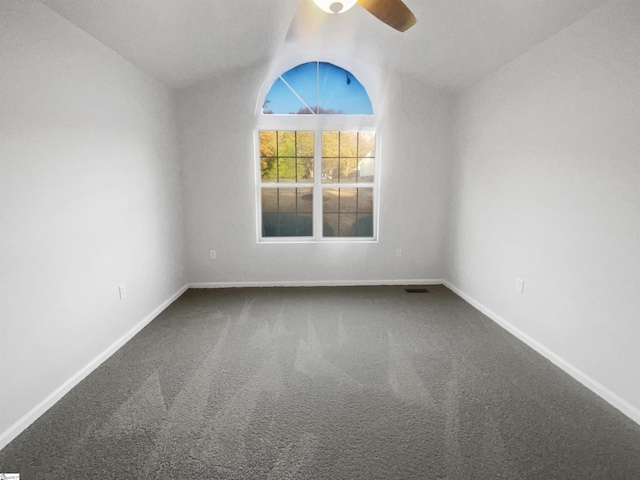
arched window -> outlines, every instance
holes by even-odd
[[[372,103],[364,87],[352,73],[338,66],[324,62],[309,62],[297,66],[280,75],[273,83],[265,96],[258,117],[257,141],[258,163],[256,184],[258,212],[258,242],[305,241],[377,241],[379,148],[374,127]]]
[[[366,91],[354,75],[340,67],[324,62],[309,62],[293,68],[284,73],[277,78],[266,95],[263,107],[263,114],[332,114],[369,115],[373,114],[371,103]]]

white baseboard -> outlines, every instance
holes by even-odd
[[[0,434],[0,451],[65,395],[139,332],[189,288],[222,288],[245,287],[274,287],[297,286],[356,286],[379,285],[429,285],[442,284],[444,280],[436,279],[407,279],[405,280],[369,280],[365,281],[353,280],[338,281],[334,280],[322,281],[287,281],[265,282],[218,282],[194,283],[185,285],[150,313],[132,328],[60,386],[6,430]]]
[[[145,317],[131,329],[122,336],[54,391],[0,435],[0,450],[6,446],[74,387],[78,384],[100,365],[131,339],[189,288],[186,284]]]
[[[81,381],[140,331],[189,288],[273,287],[300,286],[365,286],[388,285],[444,285],[495,322],[591,390],[640,425],[640,410],[635,407],[599,383],[495,313],[447,281],[440,279],[406,279],[400,280],[303,281],[249,282],[217,282],[195,283],[185,285],[150,313],[131,329],[74,375],[31,410],[0,435],[0,451],[16,437]]]
[[[636,423],[640,424],[640,410],[601,384],[525,333],[458,288],[445,280],[443,284],[471,305],[509,332],[539,353],[571,376],[576,380],[599,396],[627,416]]]
[[[300,281],[296,280],[286,281],[262,281],[240,282],[208,282],[190,283],[188,288],[231,288],[254,287],[310,287],[333,286],[371,286],[394,285],[441,285],[445,281],[441,279],[395,279],[393,280],[310,280]]]

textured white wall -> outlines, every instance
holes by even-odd
[[[383,73],[373,91],[378,92],[382,105],[373,105],[385,112],[377,130],[382,147],[381,200],[379,244],[256,244],[254,114],[259,91],[267,73],[267,67],[230,72],[201,85],[180,92],[178,96],[181,155],[184,167],[184,188],[188,243],[187,252],[189,276],[192,282],[215,283],[324,283],[441,279],[444,272],[444,236],[449,185],[451,129],[450,121],[451,97],[447,92],[434,91],[415,79]],[[209,260],[210,249],[217,250],[217,260]],[[394,256],[398,247],[404,252],[401,258]],[[351,65],[339,64],[349,70]]]
[[[101,44],[36,1],[4,0],[0,7],[0,220],[1,230],[0,275],[0,334],[2,345],[0,349],[0,440],[7,440],[24,417],[184,285],[180,182],[173,98],[167,90]],[[118,285],[127,282],[128,295],[122,302],[118,297]]]
[[[640,173],[640,3],[634,0],[614,0],[573,24],[466,91],[458,101],[455,219],[451,233],[452,242],[450,279],[454,286],[543,346],[611,398],[640,422],[640,382],[636,371],[640,361]],[[514,291],[517,277],[525,279],[524,294]]]

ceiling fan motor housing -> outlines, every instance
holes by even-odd
[[[324,11],[328,13],[332,13],[336,14],[345,12],[355,5],[358,0],[313,0],[316,5]]]

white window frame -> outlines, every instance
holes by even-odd
[[[254,155],[256,198],[256,223],[257,243],[264,244],[305,243],[378,243],[379,233],[379,218],[381,163],[381,140],[376,128],[375,117],[366,115],[286,115],[258,114],[254,136]],[[292,188],[291,183],[283,184],[262,182],[260,164],[260,150],[259,131],[292,130],[314,132],[314,183],[298,184],[304,188],[313,188],[313,236],[297,237],[262,237],[262,188]],[[322,167],[322,131],[359,132],[372,132],[376,134],[374,165],[374,181],[370,183],[322,183],[321,175]],[[323,237],[322,192],[323,188],[368,188],[373,187],[373,237]]]

